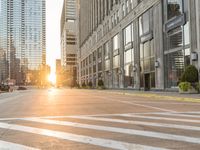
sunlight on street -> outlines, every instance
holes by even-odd
[[[55,73],[51,73],[48,77],[49,82],[50,82],[55,85],[56,83],[56,74]]]

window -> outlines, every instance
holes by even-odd
[[[67,58],[67,61],[76,61],[76,58]]]
[[[151,18],[152,14],[151,10],[149,10],[143,14],[139,19],[139,28],[140,36],[145,35],[143,34],[148,34],[150,31],[151,24],[150,23]]]
[[[131,22],[131,24],[127,26],[124,30],[124,63],[125,77],[124,75],[125,82],[124,86],[127,87],[133,87],[134,85],[134,75],[133,66],[135,65],[134,62],[134,57],[133,40],[134,40],[133,37],[133,25]]]
[[[105,59],[108,59],[109,57],[109,46],[108,42],[104,44],[104,53]]]
[[[124,57],[125,63],[125,64],[130,63],[133,61],[132,54],[133,56],[133,52],[131,48],[130,50],[127,50],[124,55],[125,59]]]
[[[101,46],[98,50],[98,59],[102,58],[102,49]]]
[[[129,9],[129,0],[126,0],[126,11],[128,14],[130,10]]]
[[[181,15],[183,11],[182,0],[167,0],[167,16],[168,20],[174,17]]]
[[[111,70],[110,69],[110,60],[106,60],[105,63],[105,71]]]
[[[118,34],[114,36],[113,39],[113,68],[118,68],[120,63],[119,48],[120,47],[119,42],[119,34]]]
[[[114,17],[112,15],[111,18],[112,27],[114,27]]]
[[[68,19],[67,22],[71,22],[74,23],[76,21],[74,20]]]
[[[67,45],[76,45],[76,42],[67,42]]]
[[[179,27],[169,32],[167,38],[167,46],[168,46],[167,50],[170,49],[179,48],[177,47],[182,47],[183,45],[183,38],[182,33],[183,35],[182,28],[183,27]]]
[[[126,45],[132,42],[132,24],[128,25],[124,30],[124,45]]]
[[[133,0],[130,0],[130,9],[134,8],[133,7]]]
[[[76,54],[67,54],[67,57],[76,57]]]
[[[113,68],[119,68],[120,64],[120,56],[118,55],[116,56],[114,56],[113,59]]]
[[[174,52],[166,55],[165,58],[166,63],[165,61],[165,63],[167,67],[166,70],[167,77],[166,80],[166,84],[167,88],[177,87],[182,74],[184,70],[184,55],[183,50],[179,50],[181,51]]]
[[[119,35],[118,33],[115,37],[114,35],[113,42],[113,51],[120,49],[119,48]]]
[[[154,41],[153,39],[144,43],[141,43],[140,48],[140,57],[141,73],[141,85],[139,86],[143,87],[145,87],[143,86],[147,84],[143,84],[147,82],[149,83],[146,83],[150,85],[150,88],[154,88],[155,86],[155,65],[154,67],[155,59],[155,54],[153,42]],[[144,77],[145,75],[149,75],[150,79],[150,81],[146,81]]]
[[[119,22],[119,11],[116,12],[116,16],[117,18],[116,19],[118,24]]]
[[[123,18],[125,15],[125,6],[126,5],[122,4],[122,12]]]
[[[93,60],[95,63],[96,59],[96,52],[97,51],[93,52]]]

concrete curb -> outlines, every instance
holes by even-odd
[[[165,100],[176,101],[189,102],[200,103],[200,98],[196,98],[186,97],[173,96],[161,95],[161,92],[160,94],[158,93],[147,93],[143,92],[139,93],[130,93],[123,91],[119,92],[121,91],[114,91],[98,90],[98,92],[107,93],[118,94],[120,95],[135,96],[139,97],[152,98],[150,99],[155,98],[157,100]]]

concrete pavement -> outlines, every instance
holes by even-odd
[[[166,149],[195,150],[200,150],[200,103],[194,102],[180,101],[180,99],[171,99],[171,95],[159,95],[155,96],[154,93],[132,93],[124,94],[119,91],[108,91],[64,89],[47,89],[45,90],[30,90],[26,91],[2,94],[0,96],[0,149],[28,149],[63,150],[69,149],[78,150],[98,150],[113,149],[136,150],[162,150]]]

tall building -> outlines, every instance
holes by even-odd
[[[80,1],[79,20],[79,43],[78,62],[79,66],[78,75],[79,83],[84,83],[92,82],[94,86],[97,86],[97,82],[102,79],[107,88],[118,88],[144,90],[177,90],[179,81],[187,65],[192,64],[199,68],[200,68],[200,57],[199,59],[200,51],[200,1],[198,0],[86,0]]]
[[[62,84],[62,72],[63,74],[61,64],[61,59],[56,59],[56,85],[59,86]]]
[[[0,77],[1,82],[5,82],[6,80],[13,79],[19,84],[26,82],[27,75],[39,69],[41,66],[46,64],[46,11],[45,0],[0,0],[0,26],[1,24],[0,33]]]
[[[60,33],[61,39],[61,64],[63,69],[66,73],[66,80],[71,83],[76,77],[76,74],[74,77],[74,71],[76,70],[77,56],[77,36],[78,32],[77,23],[77,0],[64,0],[62,12],[60,26],[61,24],[61,35]]]

